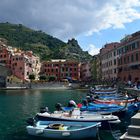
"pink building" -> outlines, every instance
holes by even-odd
[[[11,60],[11,68],[13,75],[14,75],[23,80],[23,81],[26,80],[28,81],[29,80],[29,76],[30,74],[34,74],[37,81],[38,77],[38,75],[40,71],[40,62],[39,57],[34,56],[31,51],[27,51],[29,52],[18,52],[13,54],[15,55],[12,55]]]
[[[7,67],[12,71],[12,75],[13,75],[20,79],[24,81],[28,81],[29,80],[29,76],[30,74],[34,74],[36,79],[38,79],[38,77],[40,70],[40,66],[41,66],[39,57],[34,56],[32,52],[33,51],[29,51],[25,52],[18,49],[14,48],[10,46],[7,46],[5,40],[1,39],[0,40],[0,64]]]
[[[2,39],[0,39],[0,64],[9,68],[10,68],[10,58],[13,52],[13,50],[11,46],[7,46],[5,43],[5,41],[4,43]]]

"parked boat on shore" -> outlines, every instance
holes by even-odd
[[[61,122],[55,121],[39,121],[33,125],[29,125],[26,127],[28,134],[35,136],[45,137],[45,138],[62,139],[78,139],[91,138],[95,138],[98,132],[98,128],[100,125],[100,123],[92,122],[84,123],[80,122],[75,122],[69,121],[71,122],[63,121],[59,121]]]

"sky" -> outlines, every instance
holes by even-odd
[[[77,39],[79,44],[84,51],[88,51],[92,55],[99,53],[99,50],[107,43],[115,42],[119,42],[125,35],[131,34],[140,30],[140,0],[0,0],[0,22],[8,22],[12,23],[21,24],[36,30],[41,30],[46,33],[58,38],[65,42],[69,39],[73,38]]]

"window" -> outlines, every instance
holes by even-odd
[[[64,72],[64,66],[62,69],[62,72]]]
[[[116,73],[116,69],[114,69],[114,73]]]
[[[139,42],[136,43],[137,48],[139,48]]]
[[[134,57],[132,53],[131,58],[131,62],[133,62],[134,61]]]
[[[132,46],[132,50],[135,49],[135,43],[133,43]]]
[[[138,61],[138,53],[136,53],[136,61]]]
[[[129,56],[127,56],[127,61],[129,64]]]
[[[124,57],[124,64],[126,64],[126,57]]]

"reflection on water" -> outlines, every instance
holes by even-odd
[[[0,93],[0,123],[1,121],[0,130],[0,140],[16,140],[20,139],[23,140],[28,140],[30,139],[27,134],[25,129],[26,123],[26,119],[35,115],[39,110],[41,106],[48,106],[50,110],[50,111],[54,110],[55,103],[59,102],[65,105],[67,104],[70,99],[75,99],[75,101],[79,102],[81,98],[83,98],[85,96],[86,92],[77,91],[69,90],[22,90],[1,90]]]
[[[67,105],[68,101],[72,99],[74,99],[77,103],[81,101],[85,96],[87,93],[86,91],[74,90],[46,90],[42,89],[44,90],[1,90],[0,93],[0,123],[1,121],[0,128],[0,140],[30,140],[34,139],[39,140],[39,139],[44,140],[41,138],[33,138],[28,136],[25,127],[26,129],[26,122],[27,118],[32,117],[39,111],[40,107],[44,106],[42,107],[48,106],[50,111],[53,111],[55,108],[55,104],[59,102],[60,103],[64,105]],[[110,132],[106,132],[102,131],[100,133],[100,140],[113,140],[113,138]]]

